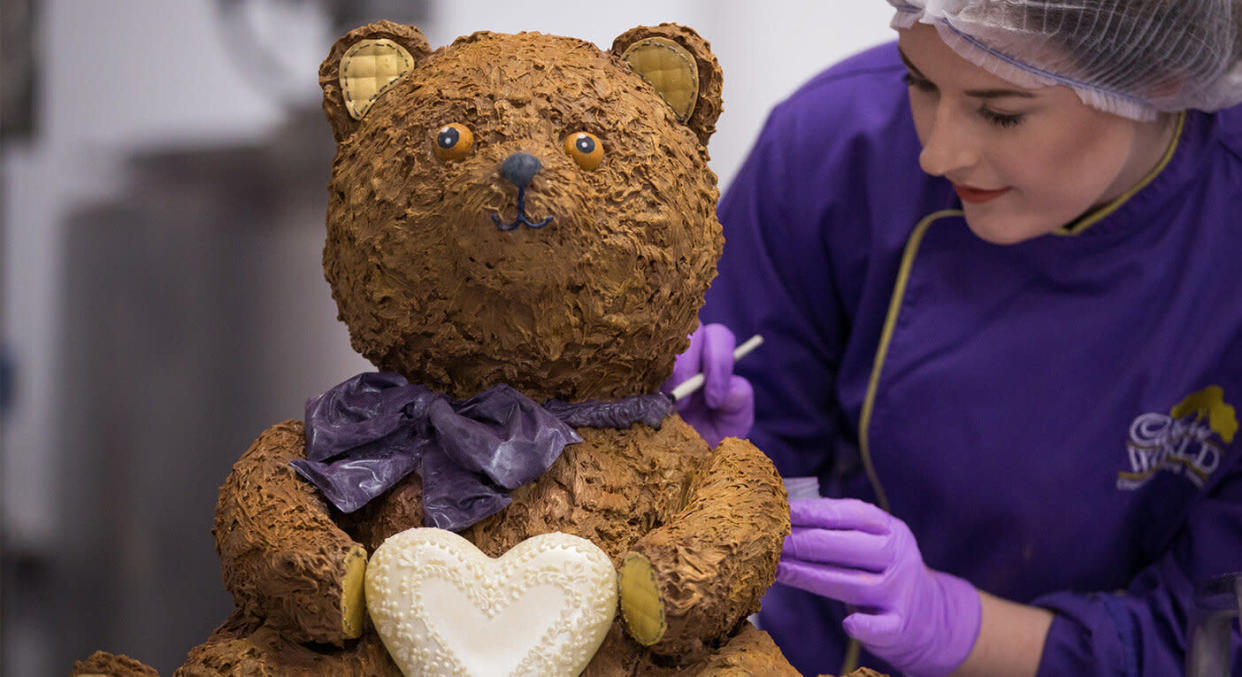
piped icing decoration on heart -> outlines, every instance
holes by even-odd
[[[556,531],[525,540],[495,560],[452,531],[433,528],[413,528],[389,537],[372,555],[365,576],[367,610],[389,653],[405,675],[490,677],[504,675],[578,675],[589,663],[611,626],[617,607],[617,575],[609,557],[589,540]]]

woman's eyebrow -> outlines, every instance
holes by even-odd
[[[1003,89],[985,89],[981,90],[965,90],[964,94],[971,97],[990,99],[1005,97],[1037,98],[1035,94],[1023,90]]]
[[[992,99],[1012,96],[1026,98],[1036,98],[1036,95],[1028,91],[1016,89],[996,88],[980,89],[965,90],[964,94],[971,97],[987,99]],[[902,50],[898,48],[900,58],[913,75],[920,79],[931,82],[910,60]]]
[[[907,68],[916,76],[922,79],[927,80],[926,76],[922,74],[920,70],[912,63],[904,52],[898,47],[899,56]]]

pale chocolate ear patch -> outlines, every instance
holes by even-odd
[[[622,57],[632,69],[650,83],[673,109],[679,121],[686,121],[694,111],[699,91],[698,71],[695,59],[687,50],[675,41],[664,37],[654,36],[639,40],[625,49]]]
[[[339,81],[344,102],[350,116],[359,121],[379,97],[389,87],[412,69],[414,64],[413,58],[405,48],[390,39],[371,39],[360,41],[349,48],[341,58]]]

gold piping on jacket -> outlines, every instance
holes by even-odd
[[[1052,234],[1060,236],[1076,236],[1118,209],[1126,202],[1145,187],[1161,173],[1170,161],[1179,145],[1184,127],[1186,113],[1181,111],[1176,119],[1173,140],[1156,166],[1141,180],[1134,186],[1107,204],[1081,218],[1075,222],[1056,229]]]
[[[894,331],[901,304],[916,254],[926,231],[933,222],[941,218],[964,215],[959,208],[935,212],[923,218],[915,227],[907,241],[874,360],[859,423],[859,446],[866,473],[876,494],[879,506],[887,512],[891,509],[872,462],[869,445],[869,429],[879,378]]]
[[[873,365],[862,410],[859,427],[859,446],[866,473],[876,495],[879,506],[887,512],[891,510],[887,498],[870,457],[868,434],[880,374],[895,328],[897,318],[915,256],[928,227],[938,219],[953,216],[964,216],[959,208],[935,212],[923,218],[914,228],[906,244]],[[840,674],[844,674],[854,671],[858,665],[861,646],[857,639],[851,639],[848,644]]]

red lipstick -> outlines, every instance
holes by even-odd
[[[976,203],[982,203],[987,202],[1008,192],[1010,187],[993,190],[987,190],[955,184],[953,184],[955,190],[960,199],[965,202]]]

